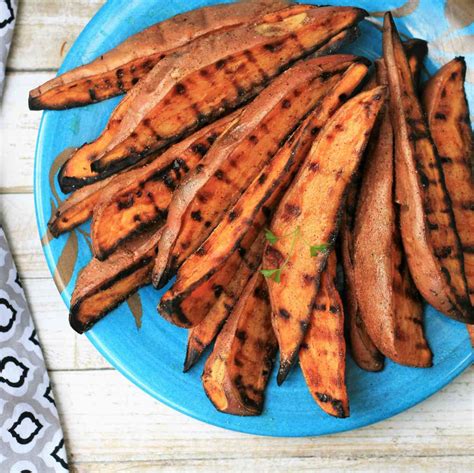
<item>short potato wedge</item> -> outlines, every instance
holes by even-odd
[[[212,353],[206,363],[202,377],[203,386],[208,397],[213,404],[219,411],[240,416],[251,416],[260,414],[263,408],[264,393],[272,368],[277,345],[271,324],[270,309],[267,290],[264,278],[257,272],[250,280],[217,339]]]
[[[321,276],[321,281],[311,314],[309,326],[299,352],[299,361],[307,386],[318,405],[327,413],[335,417],[344,418],[349,416],[349,402],[345,378],[346,356],[346,347],[344,335],[344,316],[342,302],[335,286],[334,280],[336,276],[336,255],[334,250],[328,258],[327,266]]]
[[[153,260],[156,254],[158,241],[161,234],[160,230],[156,231],[152,230],[125,245],[106,261],[102,262],[93,258],[90,263],[82,269],[78,277],[74,291],[71,298],[69,319],[71,327],[80,334],[86,331],[141,287],[149,284],[151,279],[151,272]]]

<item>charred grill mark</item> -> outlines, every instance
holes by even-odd
[[[437,112],[435,115],[435,119],[440,120],[441,120],[445,121],[447,118],[445,114],[440,112]]]
[[[474,254],[474,246],[472,245],[466,245],[468,246],[463,246],[463,251],[466,253],[470,254]]]
[[[95,102],[97,99],[96,94],[94,88],[90,88],[88,91],[91,101]]]
[[[215,172],[214,176],[219,180],[224,180],[225,176],[225,173],[220,169],[219,169]]]
[[[214,284],[212,288],[214,293],[214,295],[216,299],[220,297],[220,296],[223,292],[224,289],[222,285],[220,285]]]
[[[336,306],[330,305],[329,308],[329,312],[333,313],[334,314],[340,313],[339,312],[340,310],[338,306]]]
[[[444,259],[449,257],[452,253],[452,247],[450,246],[442,246],[442,247],[434,249],[435,256],[440,259]]]
[[[301,208],[298,206],[293,204],[287,203],[284,207],[284,212],[283,217],[287,219],[288,219],[299,216],[301,213]]]
[[[267,175],[264,173],[263,173],[259,176],[258,181],[258,183],[261,185],[263,185],[267,179]]]
[[[445,277],[448,284],[452,283],[451,282],[451,275],[449,271],[446,267],[441,267],[441,271]]]
[[[315,303],[313,307],[315,311],[325,312],[327,309],[327,308],[326,304],[319,304]]]
[[[303,334],[305,334],[307,330],[309,322],[306,320],[301,320],[299,321],[300,327],[300,329]]]
[[[121,200],[117,202],[117,206],[118,210],[122,210],[127,209],[133,206],[134,202],[134,199],[132,195],[129,195],[125,200]]]
[[[236,338],[242,342],[245,342],[247,339],[247,333],[243,330],[237,330],[236,333]]]
[[[283,109],[289,109],[291,106],[291,101],[287,99],[285,99],[282,101],[282,105],[281,105]]]
[[[233,209],[228,215],[228,220],[231,221],[235,220],[240,214],[241,212],[237,209]]]
[[[288,320],[291,318],[291,314],[285,309],[284,308],[280,308],[278,312],[278,315],[282,318]]]
[[[191,212],[191,218],[196,221],[199,222],[203,221],[202,220],[202,216],[200,210],[195,211]]]
[[[220,70],[225,67],[226,63],[227,63],[227,59],[219,59],[215,64],[215,66],[216,70]]]
[[[281,50],[284,46],[284,42],[283,40],[279,40],[272,43],[266,44],[265,44],[263,48],[271,53],[275,53]]]
[[[315,392],[315,394],[319,401],[323,403],[330,403],[333,407],[336,412],[338,417],[343,418],[347,417],[346,416],[343,406],[342,401],[335,399],[330,395],[325,393]]]
[[[463,210],[474,211],[474,201],[463,201],[458,204]]]

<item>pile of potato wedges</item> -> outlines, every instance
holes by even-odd
[[[201,378],[206,394],[219,411],[237,415],[258,415],[263,409],[265,389],[279,351],[278,385],[282,384],[298,361],[313,399],[328,415],[349,417],[349,401],[346,386],[346,345],[359,367],[373,372],[383,369],[385,357],[403,365],[422,368],[431,367],[433,355],[423,332],[423,299],[445,315],[466,324],[474,324],[474,192],[471,163],[473,148],[469,111],[464,90],[465,66],[463,58],[454,58],[421,86],[420,73],[427,50],[426,42],[415,39],[402,43],[390,13],[385,14],[383,30],[383,56],[372,66],[366,58],[334,52],[359,36],[357,25],[368,13],[355,7],[321,7],[276,0],[251,0],[241,3],[212,6],[181,14],[136,34],[111,51],[30,91],[30,109],[68,109],[125,94],[98,138],[73,151],[57,176],[61,191],[71,194],[50,217],[49,230],[56,237],[91,219],[92,261],[80,272],[70,305],[70,324],[82,334],[145,284],[160,288],[176,278],[157,306],[160,316],[189,332],[184,371],[190,370],[214,341]],[[344,288],[336,276],[343,267]]]

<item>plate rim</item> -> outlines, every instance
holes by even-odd
[[[449,384],[473,363],[474,355],[473,350],[469,353],[442,378],[434,383],[435,387],[432,392],[424,393],[419,399],[401,402],[396,407],[374,418],[364,419],[359,422],[356,421],[347,427],[342,423],[323,429],[319,433],[287,434],[271,433],[259,431],[259,424],[253,424],[248,427],[241,427],[227,424],[219,417],[210,419],[184,406],[173,401],[151,387],[138,376],[131,371],[111,353],[107,347],[93,331],[88,331],[85,335],[98,352],[104,357],[109,364],[129,381],[150,396],[170,408],[182,414],[209,425],[244,434],[266,437],[283,438],[292,438],[315,437],[340,433],[359,429],[391,418],[419,404],[440,391]],[[43,111],[38,129],[35,147],[33,189],[36,223],[38,235],[41,241],[41,227],[46,221],[41,204],[41,188],[40,183],[41,169],[40,154],[43,147],[44,135],[43,129],[47,123],[48,111]],[[112,2],[106,1],[82,29],[64,58],[57,74],[62,73],[65,64],[80,46],[79,45],[102,20],[107,18],[109,9],[113,10],[118,7]],[[65,291],[61,291],[53,277],[56,269],[51,246],[41,244],[42,248],[50,274],[60,295],[68,311],[71,303],[66,297]],[[221,3],[217,0],[212,3]]]

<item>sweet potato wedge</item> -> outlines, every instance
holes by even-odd
[[[446,187],[442,165],[433,142],[422,110],[416,95],[408,63],[391,15],[387,13],[385,17],[383,41],[384,59],[387,66],[391,101],[390,109],[395,136],[396,156],[396,192],[397,200],[400,204],[400,221],[403,244],[412,276],[419,291],[428,302],[447,316],[463,322],[474,323],[474,312],[470,303],[461,244],[456,228],[452,206]]]
[[[114,115],[114,132],[109,133],[107,128],[94,144],[84,152],[87,156],[82,160],[91,162],[92,171],[100,171],[99,178],[133,164],[148,154],[163,148],[191,133],[196,129],[236,108],[254,97],[269,80],[290,66],[294,61],[312,53],[342,31],[356,24],[366,13],[360,9],[340,7],[309,8],[302,12],[300,5],[292,5],[285,10],[285,15],[279,13],[268,15],[260,22],[252,25],[245,25],[197,39],[180,50],[160,61],[146,77],[126,96],[126,113],[117,121]]]
[[[474,304],[474,184],[472,172],[472,162],[474,150],[469,114],[464,85],[466,66],[464,59],[459,57],[453,60],[444,66],[427,82],[423,95],[423,102],[427,115],[428,122],[432,137],[439,154],[445,178],[446,186],[451,199],[457,229],[463,249],[464,266],[469,289],[471,304]]]
[[[238,269],[246,254],[260,234],[262,229],[267,222],[266,218],[263,218],[252,227],[241,241],[237,249],[217,271],[199,285],[188,292],[175,295],[172,288],[163,295],[158,308],[160,315],[170,322],[178,326],[188,328],[198,325],[204,318],[215,303],[225,287],[229,284]]]
[[[296,359],[301,344],[304,338],[311,314],[311,310],[319,285],[320,275],[326,263],[328,252],[332,249],[338,233],[342,210],[348,187],[361,159],[367,140],[379,111],[385,100],[385,88],[378,87],[367,92],[361,93],[342,106],[327,123],[318,136],[297,176],[280,203],[271,225],[272,232],[277,237],[274,244],[267,245],[262,265],[268,275],[273,272],[267,280],[272,307],[272,321],[280,347],[280,367],[277,380],[279,384],[283,382]]]
[[[352,357],[356,364],[363,370],[376,372],[382,370],[384,365],[384,357],[376,347],[370,338],[368,334],[360,314],[357,300],[354,271],[354,239],[353,235],[355,220],[355,212],[360,181],[360,176],[358,176],[351,185],[346,199],[346,203],[342,220],[341,227],[340,248],[344,273],[345,284],[344,291],[344,310],[346,329],[348,336]]]
[[[330,89],[340,76],[355,60],[355,56],[327,56],[299,63],[280,76],[250,104],[246,108],[239,118],[216,142],[197,168],[189,174],[181,186],[176,192],[170,205],[166,227],[160,245],[160,254],[155,264],[153,279],[155,286],[163,285],[174,273],[183,261],[198,248],[224,216],[226,212],[248,186],[267,161],[271,159],[281,145],[298,123],[316,104],[321,96]]]
[[[381,121],[380,126],[374,131],[366,158],[361,186],[359,194],[354,229],[354,258],[353,262],[354,278],[358,309],[364,325],[373,343],[384,355],[397,362],[409,366],[426,367],[431,366],[432,355],[423,333],[423,314],[422,305],[407,269],[401,246],[393,192],[394,182],[394,161],[393,132],[388,107],[384,107],[380,117]],[[377,61],[377,76],[379,84],[387,85],[386,71],[383,61]]]
[[[266,164],[225,217],[202,245],[199,251],[191,255],[183,264],[178,272],[177,280],[172,289],[173,297],[180,297],[197,287],[217,271],[236,249],[249,228],[266,213],[272,212],[306,156],[318,132],[330,117],[352,94],[366,76],[368,69],[364,64],[354,64],[345,73],[340,80],[321,100],[314,110],[270,161]]]
[[[321,281],[310,316],[309,326],[299,352],[299,361],[307,386],[318,405],[327,413],[335,417],[344,418],[349,417],[349,401],[345,382],[346,346],[344,335],[344,315],[342,303],[334,282],[336,275],[336,255],[334,250],[328,259],[326,268],[321,275]]]
[[[273,361],[277,346],[271,323],[270,307],[266,285],[262,276],[257,272],[249,281],[239,301],[229,317],[223,329],[217,338],[214,349],[206,363],[202,377],[203,386],[208,397],[213,404],[219,411],[231,414],[244,416],[259,415],[263,409],[264,393],[273,365]]]
[[[107,314],[141,287],[150,283],[151,272],[153,260],[157,250],[157,245],[161,231],[151,231],[126,244],[106,261],[102,262],[96,259],[92,260],[80,273],[71,299],[69,320],[72,328],[79,333],[86,331]]]
[[[134,170],[122,172],[111,181],[94,212],[91,228],[92,247],[94,255],[99,259],[104,259],[116,249],[120,243],[156,224],[165,222],[169,203],[175,190],[186,173],[197,165],[217,138],[233,120],[239,116],[241,109],[203,128],[182,141],[172,146],[161,156],[147,165]],[[76,192],[80,192],[92,186],[87,187]]]
[[[250,278],[257,270],[261,262],[262,255],[265,239],[262,234],[255,241],[250,248],[249,252],[244,256],[238,269],[229,284],[222,288],[222,292],[216,302],[202,321],[197,325],[189,330],[185,362],[184,363],[184,373],[192,368],[199,359],[203,352],[212,342],[221,329],[226,320],[239,298],[247,282]]]
[[[220,4],[202,8],[177,15],[169,19],[151,26],[130,37],[111,50],[89,63],[75,68],[57,77],[30,91],[29,98],[29,106],[31,110],[51,109],[60,110],[98,102],[127,92],[162,59],[172,52],[199,37],[247,23],[251,23],[264,14],[282,9],[288,6],[288,2],[280,1],[255,0],[242,3]]]

